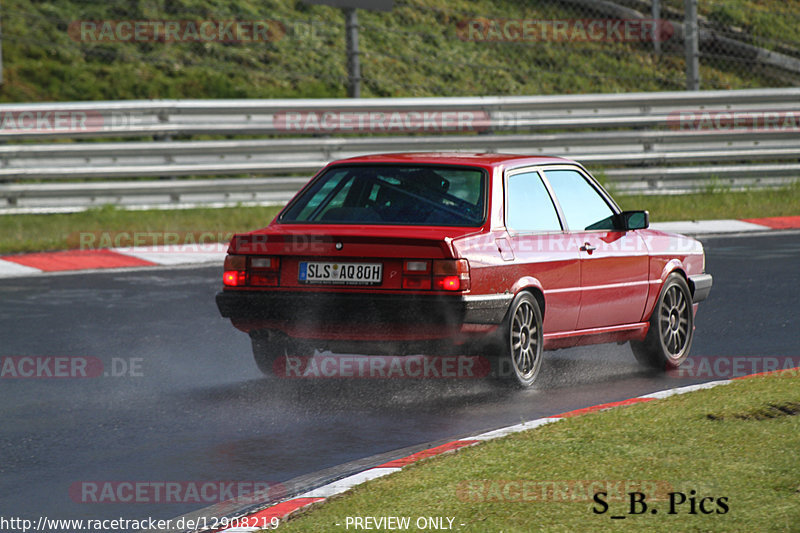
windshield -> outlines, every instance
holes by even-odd
[[[283,212],[279,220],[286,222],[384,225],[385,224],[410,225],[480,226],[485,219],[486,175],[482,169],[467,168],[397,165],[333,167],[321,176]]]

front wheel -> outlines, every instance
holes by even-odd
[[[646,367],[662,370],[675,369],[688,357],[692,342],[694,330],[692,300],[688,285],[681,275],[674,273],[666,279],[650,319],[650,326],[644,342],[632,341],[631,346],[636,359]]]
[[[543,345],[542,316],[539,304],[532,294],[523,291],[513,301],[503,325],[503,351],[501,355],[510,365],[510,371],[501,376],[521,387],[528,387],[532,386],[539,372],[542,363]]]

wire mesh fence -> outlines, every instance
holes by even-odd
[[[722,89],[791,86],[800,84],[800,0],[749,0],[474,0],[395,0],[390,11],[357,10],[361,96],[449,96],[587,93],[686,89],[692,55],[687,50],[687,5],[696,2],[699,89]],[[352,77],[348,69],[344,10],[292,1],[207,3],[178,0],[113,0],[103,3],[74,0],[51,3],[9,0],[2,3],[3,83],[0,96],[3,101],[147,98],[345,97]]]

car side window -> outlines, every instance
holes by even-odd
[[[601,195],[582,174],[575,170],[545,170],[545,174],[551,186],[564,214],[568,228],[572,231],[615,229],[615,215],[613,210]]]
[[[514,174],[508,177],[507,184],[507,215],[506,226],[518,232],[553,231],[561,231],[562,229],[553,201],[537,171]]]

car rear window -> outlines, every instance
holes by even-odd
[[[485,220],[486,174],[482,169],[467,167],[463,168],[401,165],[360,166],[333,167],[317,178],[305,192],[294,200],[280,216],[279,222],[384,225],[414,225],[481,226]]]

